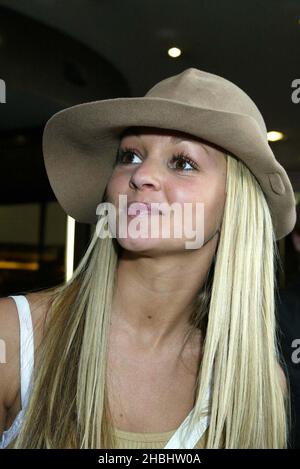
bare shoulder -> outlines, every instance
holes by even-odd
[[[16,402],[20,393],[20,342],[19,338],[20,332],[19,318],[17,308],[14,299],[9,297],[0,298],[0,335],[1,343],[5,352],[4,360],[0,361],[0,399],[7,409],[11,408]],[[42,291],[25,295],[29,303],[34,333],[34,346],[35,350],[39,345],[43,337],[46,317],[49,306],[49,294]]]
[[[40,291],[41,292],[27,293],[26,297],[30,307],[31,314],[33,325],[35,331],[35,335],[36,345],[40,344],[44,331],[45,327],[49,318],[48,314],[51,301],[51,297],[48,292]]]

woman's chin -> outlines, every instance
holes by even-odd
[[[144,238],[138,237],[140,238],[117,238],[118,243],[123,249],[131,252],[142,253],[147,253],[153,255],[158,255],[177,254],[185,250],[184,244],[184,240],[180,239],[159,239]]]
[[[143,251],[148,251],[156,248],[156,249],[160,247],[162,248],[162,240],[158,239],[144,238],[140,237],[134,238],[128,237],[126,238],[117,238],[118,242],[121,246],[123,248],[130,251],[134,251],[138,252]]]

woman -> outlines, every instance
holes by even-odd
[[[53,190],[65,211],[80,222],[98,223],[88,248],[73,276],[67,283],[45,291],[50,299],[44,336],[36,354],[33,385],[18,436],[8,447],[23,448],[72,448],[167,447],[180,424],[186,422],[185,431],[172,447],[221,448],[286,448],[288,432],[288,394],[281,369],[277,343],[274,298],[276,286],[275,270],[278,259],[276,241],[290,232],[295,224],[295,199],[287,174],[275,158],[268,144],[265,123],[258,109],[246,93],[225,78],[193,68],[157,83],[144,97],[115,99],[82,104],[57,113],[48,122],[44,131],[43,148],[46,167]],[[145,213],[135,217],[132,211],[117,211],[116,226],[124,228],[124,212],[128,235],[122,238],[118,230],[114,231],[113,217],[109,216],[104,226],[102,213],[97,218],[99,201],[120,209],[120,195],[126,195],[129,202],[161,203],[161,212]],[[155,237],[144,227],[145,238],[134,229],[138,220],[157,227],[155,221],[161,223]],[[172,229],[181,224],[184,230],[182,237],[167,236],[166,218],[169,213]],[[202,242],[191,249],[185,229],[188,223]],[[183,218],[166,210],[175,203],[188,208]],[[116,237],[103,236],[106,227]]]

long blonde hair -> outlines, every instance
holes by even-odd
[[[213,380],[207,448],[287,448],[289,398],[281,385],[278,369],[280,358],[277,343],[275,296],[276,284],[275,269],[279,260],[270,211],[260,185],[246,166],[232,155],[227,154],[226,200],[219,242],[206,280],[195,299],[190,332],[200,327],[204,334],[203,352],[198,371],[195,390],[195,403],[191,421],[192,427],[204,413],[202,403],[211,375]],[[115,238],[100,238],[95,229],[88,247],[72,277],[68,282],[46,290],[51,294],[50,317],[43,339],[36,353],[33,386],[21,431],[16,439],[9,447],[20,448],[116,448],[107,393],[107,354],[110,317],[120,248]]]

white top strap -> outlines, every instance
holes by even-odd
[[[34,361],[34,340],[33,327],[29,303],[26,297],[22,295],[15,295],[17,296],[10,295],[10,297],[14,299],[17,307],[19,317],[20,329],[20,370],[21,392],[21,396],[22,410],[26,407],[28,403],[31,385],[31,381],[33,373]]]
[[[186,435],[187,426],[194,408],[193,408],[186,418],[181,424],[173,435],[167,443],[164,449],[193,449],[194,447],[201,438],[208,427],[210,419],[210,415],[209,412],[198,421],[195,426],[190,433]],[[202,409],[209,409],[211,395],[212,393],[212,376],[209,382],[209,386],[205,396],[204,401],[202,405]]]

